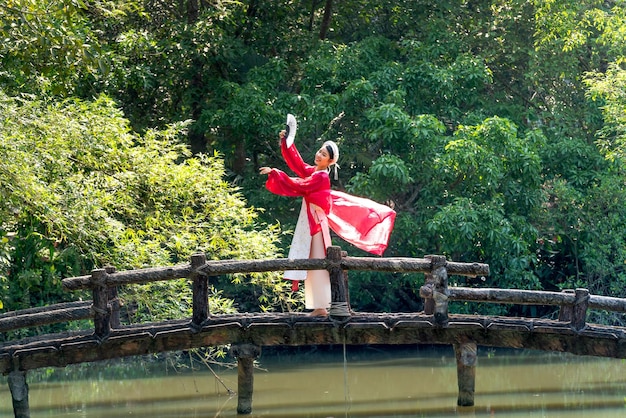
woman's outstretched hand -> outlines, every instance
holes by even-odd
[[[260,167],[259,170],[259,174],[264,175],[266,175],[270,173],[271,172],[271,168],[269,167]],[[282,130],[279,134],[279,147],[286,135],[286,130]]]

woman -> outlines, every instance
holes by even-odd
[[[290,177],[282,171],[275,168],[261,167],[260,173],[268,176],[265,188],[276,194],[293,197],[303,197],[302,207],[294,235],[294,240],[290,248],[289,258],[326,258],[326,248],[332,245],[329,232],[328,215],[332,205],[329,175],[328,171],[331,166],[337,163],[339,153],[337,145],[331,141],[325,142],[315,155],[315,166],[309,165],[305,163],[294,145],[287,147],[285,139],[285,131],[280,131],[281,151],[288,165],[299,177]],[[313,270],[309,271],[285,271],[285,278],[293,280],[301,280],[306,279],[305,292],[306,309],[313,309],[310,315],[315,316],[327,316],[331,298],[330,280],[327,270]]]
[[[300,214],[295,230],[288,257],[292,259],[315,258],[326,258],[326,250],[331,244],[329,227],[340,237],[358,248],[376,255],[382,255],[386,248],[395,220],[395,212],[390,208],[367,199],[330,189],[329,172],[332,166],[337,164],[339,153],[337,145],[332,141],[326,141],[315,154],[315,165],[309,165],[305,163],[293,143],[288,145],[285,136],[285,131],[280,131],[281,153],[290,169],[296,173],[299,177],[290,177],[282,171],[274,168],[260,167],[260,173],[268,176],[265,188],[276,194],[293,197],[303,197]],[[306,279],[305,292],[306,309],[313,309],[311,316],[327,316],[331,298],[330,280],[327,270],[315,270],[313,271],[286,271],[284,277],[294,281],[294,289],[297,289],[297,281]]]

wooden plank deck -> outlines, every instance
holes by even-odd
[[[62,367],[71,364],[152,353],[231,344],[251,344],[259,346],[348,344],[353,345],[459,344],[468,341],[484,346],[564,352],[580,355],[626,358],[626,330],[622,328],[587,324],[582,330],[577,330],[566,322],[543,319],[456,315],[450,315],[448,324],[444,327],[438,326],[432,315],[420,313],[353,313],[349,320],[337,322],[327,318],[314,318],[302,313],[288,314],[247,314],[211,316],[199,327],[193,327],[188,319],[113,328],[107,338],[100,339],[91,331],[56,334],[8,342],[0,345],[0,373],[7,373],[16,368],[27,370],[49,366]]]

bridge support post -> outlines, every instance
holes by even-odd
[[[253,387],[254,379],[253,373],[254,367],[254,361],[261,353],[261,347],[251,344],[238,344],[231,347],[230,352],[233,357],[237,358],[238,366],[238,395],[237,414],[250,414],[252,410]]]
[[[8,382],[11,394],[14,413],[15,418],[30,418],[28,394],[28,385],[26,381],[26,371],[15,370],[9,373]]]
[[[192,309],[192,326],[199,329],[204,321],[209,318],[208,294],[209,284],[209,280],[208,276],[198,273],[197,269],[206,263],[206,255],[203,253],[192,254],[191,261],[192,272],[191,274],[193,294]]]
[[[473,342],[465,342],[454,344],[454,349],[456,358],[457,368],[458,390],[457,406],[474,406],[475,380],[475,372],[477,361],[477,344]]]
[[[346,272],[341,268],[340,264],[343,254],[339,246],[332,246],[327,248],[327,260],[331,262],[328,268],[331,287],[331,304],[329,314],[331,319],[343,322],[347,321],[351,316],[351,310],[349,302],[349,296],[347,278]]]

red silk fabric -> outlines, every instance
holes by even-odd
[[[370,200],[330,189],[330,180],[327,171],[316,171],[316,167],[306,164],[294,145],[287,147],[284,138],[281,142],[281,152],[287,164],[300,178],[290,177],[282,171],[277,169],[272,169],[268,176],[266,188],[273,193],[285,196],[295,197],[302,196],[306,202],[319,206],[327,216],[330,228],[340,237],[358,248],[376,255],[382,255],[388,245],[389,238],[394,225],[396,213],[389,207]],[[311,236],[320,231],[321,227],[311,212],[307,210]]]
[[[358,248],[373,254],[382,255],[387,248],[389,239],[395,220],[396,213],[391,208],[368,199],[354,196],[338,191],[331,191],[332,206],[328,218],[330,228],[340,237]]]

